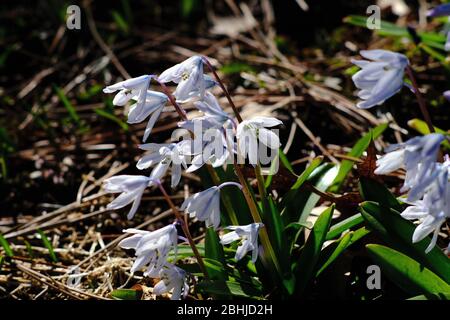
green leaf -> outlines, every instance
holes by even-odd
[[[396,25],[396,24],[385,21],[381,21],[380,28],[375,31],[378,35],[387,36],[404,37],[412,39],[411,35],[408,31],[406,27],[401,27]],[[444,45],[446,38],[444,35],[436,33],[431,33],[419,32],[417,33],[420,38],[422,42],[427,44],[430,46],[444,50]],[[344,18],[344,22],[354,25],[366,28],[367,26],[367,17],[363,16],[355,15],[351,15]]]
[[[129,25],[119,12],[115,10],[112,10],[111,13],[113,19],[116,25],[123,33],[127,34],[129,31]]]
[[[306,224],[306,221],[312,209],[320,198],[308,190],[301,189],[302,185],[307,181],[314,185],[322,191],[327,188],[333,179],[336,169],[333,165],[327,163],[320,165],[323,159],[322,156],[314,159],[311,163],[298,178],[297,180],[282,200],[280,206],[282,219],[285,225],[287,225],[293,222],[298,222],[301,224]]]
[[[416,226],[411,222],[401,217],[399,213],[393,209],[383,209],[378,204],[371,202],[365,202],[361,204],[361,212],[364,218],[369,224],[369,226],[375,230],[387,244],[402,252],[411,256],[449,283],[450,283],[450,260],[436,245],[428,254],[424,252],[431,240],[429,236],[417,243],[412,243],[412,237]]]
[[[317,189],[323,192],[326,191],[334,180],[339,170],[337,166],[332,166],[324,175],[320,177],[316,183],[314,184]],[[298,221],[301,223],[306,223],[308,217],[313,209],[317,204],[320,199],[320,196],[312,192],[301,212],[300,217]]]
[[[129,127],[128,124],[123,121],[112,113],[100,108],[96,108],[95,107],[94,112],[100,116],[112,121],[118,124],[124,131],[128,131]]]
[[[57,262],[58,260],[55,254],[53,247],[51,243],[43,231],[38,229],[38,233],[45,247],[48,249],[50,257],[53,262]]]
[[[4,248],[6,256],[11,257],[15,256],[14,255],[13,251],[10,246],[8,242],[3,236],[4,235],[0,234],[0,245]]]
[[[408,300],[450,300],[450,294],[443,293],[440,293],[436,294],[426,294],[417,296],[407,299]]]
[[[363,153],[369,146],[371,140],[378,138],[387,128],[389,123],[383,123],[371,130],[358,140],[351,150],[347,155],[349,157],[357,158],[361,157]],[[338,192],[345,180],[348,174],[352,169],[355,161],[345,159],[341,163],[339,167],[339,171],[337,175],[332,184],[328,190],[331,192]]]
[[[286,236],[284,232],[285,228],[279,211],[274,201],[271,196],[268,196],[269,213],[270,215],[265,219],[266,229],[268,232],[271,244],[274,248],[275,254],[280,265],[282,273],[281,277],[284,285],[289,294],[292,294],[294,289],[295,281],[291,271],[290,247],[288,247],[288,242]]]
[[[231,281],[215,280],[213,281],[209,280],[205,280],[197,284],[197,288],[200,292],[204,292],[216,295],[225,294],[231,295],[236,297],[245,298],[258,299],[262,299],[262,293],[254,287],[247,284]]]
[[[116,299],[123,300],[140,300],[142,296],[142,291],[131,289],[117,289],[113,291],[112,291],[110,295],[114,298]]]
[[[443,280],[430,270],[411,258],[397,251],[381,245],[374,244],[370,244],[365,247],[368,249],[369,254],[380,267],[382,271],[386,276],[409,294],[436,294],[441,293],[450,294],[450,286]]]
[[[439,49],[443,49],[441,45],[436,46],[436,44],[432,43],[428,45],[424,43],[420,43],[418,48],[420,48],[442,64],[445,69],[450,70],[450,68],[447,61],[447,56],[442,54],[432,48],[434,47]]]
[[[1,271],[3,264],[3,263],[5,259],[6,258],[2,255],[0,255],[0,271]]]
[[[319,270],[317,271],[316,276],[317,277],[330,265],[349,247],[354,243],[359,240],[366,235],[370,233],[370,231],[363,227],[355,231],[352,231],[344,235],[341,239],[330,245],[324,249],[324,254],[325,258],[322,258],[322,254],[320,258],[326,261],[323,263],[319,263],[321,266]]]
[[[322,246],[325,240],[331,221],[334,209],[333,205],[321,213],[314,225],[314,226],[300,254],[295,273],[297,276],[297,293],[302,294],[310,282],[315,270],[317,261],[318,261]]]
[[[409,121],[408,122],[408,126],[417,131],[423,135],[426,135],[430,133],[428,126],[425,121],[416,118]],[[435,126],[434,127],[436,133],[445,134],[443,135],[448,135],[449,133]],[[450,143],[448,140],[444,140],[442,144],[448,149],[450,149]]]
[[[78,125],[82,124],[81,123],[81,120],[75,108],[71,103],[61,88],[55,86],[55,90],[61,102],[62,102],[64,106],[67,110],[71,119]]]
[[[358,213],[354,215],[347,218],[332,226],[331,227],[328,233],[327,232],[326,240],[331,240],[335,238],[340,236],[343,232],[352,228],[362,223],[364,220],[361,214],[359,213]]]
[[[205,258],[214,260],[218,262],[223,268],[219,271],[215,268],[207,268],[208,274],[210,279],[217,280],[227,280],[227,274],[224,268],[225,268],[226,263],[224,254],[223,247],[220,243],[220,240],[216,232],[213,227],[208,227],[206,232],[205,243]]]
[[[382,184],[372,179],[364,177],[361,177],[359,183],[359,189],[361,196],[365,201],[377,202],[380,206],[388,208],[392,208],[398,211],[402,209],[401,205],[394,195]]]
[[[255,70],[251,65],[241,62],[232,62],[222,66],[220,69],[221,73],[226,74],[224,75],[239,74],[242,72],[255,72]]]
[[[33,249],[30,243],[26,240],[24,240],[24,242],[26,246],[28,253],[30,257],[31,258],[33,259],[34,258],[34,254]]]

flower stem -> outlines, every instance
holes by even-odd
[[[156,80],[161,87],[162,89],[169,99],[169,100],[174,107],[177,112],[181,118],[185,121],[187,120],[187,116],[186,113],[183,108],[182,109],[178,103],[177,103],[175,98],[164,83],[160,81],[159,81],[157,77],[153,78]]]
[[[227,98],[227,99],[229,103],[232,108],[238,122],[242,122],[243,121],[233,101],[232,100],[230,95],[224,84],[220,78],[215,70],[215,69],[211,64],[206,57],[203,56],[202,59],[205,64],[210,70],[213,74],[222,90]]]
[[[411,81],[416,96],[423,116],[430,132],[430,133],[434,133],[435,131],[434,127],[432,123],[430,115],[426,106],[425,100],[420,92],[416,79],[413,72],[412,68],[408,65],[406,68],[406,72]]]
[[[200,268],[206,279],[208,279],[208,273],[206,269],[202,258],[196,246],[188,227],[187,223],[184,221],[183,216],[176,207],[170,198],[165,189],[158,180],[156,183],[161,191],[165,199],[171,208],[176,218],[180,223],[183,230],[196,258]]]
[[[241,185],[243,186],[242,190],[245,198],[250,210],[253,219],[255,223],[259,223],[263,222],[258,209],[256,205],[256,201],[253,197],[251,193],[246,180],[244,176],[237,163],[234,160],[233,164],[237,175]],[[280,275],[282,275],[282,271],[275,253],[270,241],[266,228],[260,228],[260,235],[261,243],[263,246],[264,250],[269,256],[275,268]]]

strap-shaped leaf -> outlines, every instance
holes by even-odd
[[[395,283],[406,292],[412,294],[427,294],[450,293],[450,286],[442,279],[430,270],[411,258],[393,249],[380,245],[374,244],[370,244],[366,246],[370,255],[380,267],[382,271],[391,281]]]
[[[221,244],[218,236],[216,232],[213,227],[209,227],[206,232],[205,243],[205,258],[211,259],[217,261],[222,265],[222,269],[218,270],[215,268],[207,268],[208,274],[211,279],[226,280],[227,278],[227,274],[224,268],[226,264],[225,259],[223,248]]]
[[[325,248],[321,254],[320,260],[324,260],[324,263],[318,263],[320,267],[316,274],[317,277],[338,258],[346,249],[366,235],[370,233],[370,231],[364,227],[352,232],[347,233],[339,240]]]
[[[347,156],[355,158],[359,158],[363,153],[369,146],[371,140],[377,138],[385,131],[388,126],[387,122],[379,125],[372,130],[367,133],[357,141]],[[329,189],[330,192],[338,192],[348,174],[351,170],[354,164],[354,161],[345,159],[340,163],[339,170],[332,184]]]
[[[330,225],[334,209],[333,205],[321,213],[314,225],[314,226],[300,254],[295,273],[297,276],[297,284],[296,289],[299,294],[303,293],[310,281],[314,273],[318,259]]]
[[[431,240],[429,236],[417,243],[412,243],[412,236],[416,227],[413,223],[401,217],[399,213],[392,209],[382,209],[378,204],[371,202],[365,202],[361,204],[362,214],[365,219],[369,224],[369,226],[375,230],[386,243],[400,251],[412,257],[437,274],[448,283],[450,283],[450,262],[448,258],[438,247],[434,247],[428,254],[424,252]]]

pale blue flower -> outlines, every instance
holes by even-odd
[[[214,167],[222,166],[227,160],[231,160],[231,156],[235,153],[235,144],[231,134],[232,130],[227,130],[228,135],[224,135],[225,130],[231,125],[231,121],[224,117],[217,115],[204,115],[206,116],[196,118],[178,123],[179,127],[189,130],[194,134],[193,149],[193,158],[190,166],[187,170],[187,172],[192,172],[197,170],[206,163],[210,163]]]
[[[239,155],[250,160],[248,162],[254,166],[258,163],[259,148],[258,147],[258,141],[264,145],[271,149],[278,149],[281,144],[278,136],[273,131],[266,129],[282,124],[282,121],[272,117],[266,117],[258,116],[251,119],[242,121],[237,127],[237,131],[236,135],[238,144]]]
[[[127,122],[131,124],[139,123],[145,120],[149,116],[151,115],[146,127],[143,139],[144,143],[146,141],[155,123],[158,119],[166,104],[168,100],[168,96],[164,94],[156,91],[147,90],[146,96],[145,103],[136,103],[132,105],[128,114],[128,118]]]
[[[444,135],[435,133],[413,138],[403,143],[392,145],[386,149],[388,153],[377,160],[377,168],[374,172],[377,174],[386,174],[394,171],[404,166],[406,170],[406,177],[402,191],[410,190],[408,197],[408,201],[414,201],[419,199],[424,193],[426,189],[435,179],[435,166],[441,142],[444,140]]]
[[[259,250],[258,243],[258,237],[259,229],[264,226],[262,223],[253,223],[248,225],[242,226],[229,226],[224,229],[232,230],[232,231],[220,237],[220,242],[225,245],[235,241],[240,240],[241,242],[237,249],[235,256],[235,260],[240,260],[250,251],[252,251],[252,262],[255,263],[257,259]]]
[[[154,167],[150,175],[150,179],[154,180],[158,180],[162,178],[170,167],[171,169],[171,185],[173,189],[179,182],[181,178],[182,165],[186,170],[187,166],[187,160],[190,154],[191,146],[191,141],[187,140],[176,143],[164,144],[151,143],[143,144],[139,146],[140,149],[150,151],[150,153],[143,156],[135,166],[140,170],[146,169],[150,167]]]
[[[449,16],[450,14],[450,3],[445,4],[439,5],[432,9],[431,9],[427,12],[427,16],[430,17],[434,17]]]
[[[448,101],[450,101],[450,90],[448,90],[444,92],[443,95],[446,99]]]
[[[111,193],[121,193],[120,196],[107,205],[107,208],[112,210],[115,209],[119,209],[126,206],[131,203],[133,204],[127,216],[128,219],[132,219],[134,216],[138,208],[143,194],[146,188],[152,184],[153,180],[150,178],[145,176],[125,175],[119,175],[108,178],[104,182],[104,191]]]
[[[437,174],[434,175],[434,179],[425,192],[422,200],[418,200],[412,203],[413,205],[405,209],[401,215],[406,219],[413,220],[418,219],[420,223],[415,230],[412,239],[413,243],[418,242],[425,238],[428,234],[433,233],[432,239],[426,250],[426,254],[435,246],[440,229],[442,225],[450,216],[450,184],[449,180],[450,172],[450,162],[448,159],[443,163],[436,163],[436,169]]]
[[[171,300],[180,300],[182,295],[185,299],[189,291],[189,286],[187,283],[187,276],[186,272],[182,269],[170,263],[166,263],[164,267],[160,271],[158,276],[161,280],[154,286],[153,293],[156,295],[162,295],[163,293],[167,293],[172,290]]]
[[[174,94],[177,100],[181,102],[186,101],[195,96],[199,96],[201,99],[204,97],[207,87],[215,86],[215,82],[210,77],[206,77],[203,73],[203,59],[199,56],[193,56],[178,64],[166,70],[158,77],[158,81],[163,82],[161,83],[173,82],[178,84]]]
[[[197,107],[197,108],[208,116],[212,116],[220,120],[222,123],[226,121],[231,118],[228,113],[227,113],[222,109],[217,100],[215,96],[209,92],[206,92],[204,97],[203,100],[198,101],[193,104]]]
[[[215,230],[219,227],[220,223],[220,191],[223,187],[231,185],[237,186],[240,188],[242,188],[240,184],[233,182],[226,182],[218,186],[214,186],[207,189],[203,191],[197,193],[189,197],[185,200],[180,208],[181,210],[185,210],[192,217],[196,217],[200,221],[205,221],[207,227],[213,226]]]
[[[386,50],[364,50],[359,53],[364,57],[373,61],[361,60],[351,60],[354,64],[362,69],[352,76],[354,84],[359,90],[358,97],[363,100],[358,102],[357,107],[365,109],[381,104],[387,99],[394,95],[402,88],[403,84],[404,71],[409,62],[406,56]]]
[[[122,106],[126,104],[131,98],[137,101],[137,105],[139,109],[145,104],[147,92],[153,75],[142,75],[142,76],[134,78],[119,82],[113,85],[108,86],[102,90],[105,93],[112,93],[116,91],[120,91],[116,95],[113,100],[113,104],[118,106]]]
[[[176,227],[173,223],[162,228],[152,232],[138,229],[126,229],[122,232],[133,234],[131,237],[128,237],[119,242],[118,246],[124,249],[134,249],[136,258],[130,271],[132,273],[134,273],[145,267],[146,269],[144,276],[156,277],[166,264],[169,253],[173,248],[176,260],[177,251],[178,235]]]

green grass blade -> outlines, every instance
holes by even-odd
[[[3,236],[4,235],[0,234],[0,245],[4,248],[6,256],[11,257],[15,256],[14,255],[13,251],[10,246],[8,242]]]
[[[44,246],[48,249],[50,257],[53,262],[57,262],[58,260],[55,254],[54,249],[51,243],[47,237],[42,230],[38,230],[38,234],[39,234]]]

